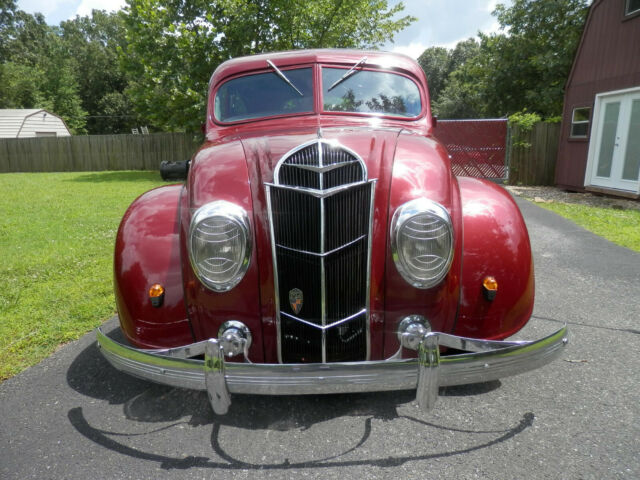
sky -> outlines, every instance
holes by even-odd
[[[478,31],[489,33],[498,31],[498,23],[491,14],[497,3],[511,4],[511,0],[403,0],[405,9],[402,15],[408,14],[418,18],[413,24],[395,36],[393,43],[388,43],[382,49],[400,52],[416,58],[427,48],[433,46],[454,47],[457,42],[477,35]],[[100,9],[109,11],[118,10],[125,4],[125,0],[18,0],[18,7],[29,13],[41,12],[49,25],[58,25],[61,21],[73,18],[77,15],[84,16],[89,15],[92,9]],[[389,0],[389,6],[397,4],[399,0]]]

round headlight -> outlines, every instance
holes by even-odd
[[[453,253],[453,232],[450,218],[448,213],[442,205],[424,198],[420,198],[406,203],[397,209],[393,217],[391,227],[391,243],[393,259],[399,272],[406,281],[415,287],[423,289],[431,288],[441,282],[448,272],[452,261]]]
[[[196,275],[207,287],[219,292],[230,290],[240,282],[248,267],[251,255],[252,244],[250,226],[246,211],[237,205],[224,201],[215,201],[199,208],[192,218],[190,226],[188,246],[191,265]]]

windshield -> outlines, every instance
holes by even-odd
[[[363,70],[354,70],[353,74],[339,82],[340,78],[344,76],[346,70],[339,68],[330,68],[324,67],[322,71],[323,93],[323,107],[325,111],[373,113],[405,117],[416,117],[421,113],[422,109],[419,90],[416,84],[408,78],[394,73]]]
[[[219,88],[215,96],[214,110],[216,120],[223,122],[231,122],[288,114],[313,112],[313,82],[312,67],[299,69],[285,70],[286,77],[296,88],[295,90],[275,72],[271,72],[240,77],[228,81]]]

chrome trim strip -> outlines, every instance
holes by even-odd
[[[356,239],[327,252],[323,253],[319,253],[287,247],[277,243],[277,247],[287,250],[319,257],[325,257],[348,247],[362,240],[367,235],[362,235]]]
[[[270,185],[266,184],[266,197],[270,231],[270,236],[272,256],[274,295],[275,318],[276,322],[277,344],[277,358],[279,363],[282,363],[281,338],[280,302],[277,260],[275,237],[272,209],[271,198]]]
[[[316,324],[304,319],[297,317],[286,312],[281,312],[281,314],[289,318],[300,322],[313,327],[323,330],[327,330],[333,327],[349,321],[367,312],[366,308],[365,308],[356,313],[327,325],[320,325]]]
[[[294,168],[298,168],[311,171],[318,173],[325,173],[342,167],[350,164],[361,163],[357,160],[346,161],[348,162],[337,163],[320,167],[309,165],[285,164],[288,166]]]
[[[367,267],[366,290],[366,304],[365,304],[367,312],[366,319],[366,326],[367,330],[366,339],[366,359],[370,361],[371,345],[371,315],[370,311],[371,295],[371,273],[372,251],[373,220],[374,216],[374,207],[375,191],[377,183],[377,178],[370,181],[371,185],[370,190],[370,210],[368,239],[367,256]]]
[[[342,393],[399,390],[420,388],[433,394],[433,385],[450,386],[490,381],[534,370],[559,357],[568,342],[568,326],[564,325],[561,329],[541,339],[529,342],[504,342],[473,340],[480,345],[484,342],[489,350],[478,353],[468,353],[440,357],[438,361],[433,357],[435,351],[427,340],[433,338],[442,344],[441,340],[455,336],[439,333],[429,333],[421,339],[432,356],[431,363],[438,365],[437,383],[430,378],[419,380],[420,359],[398,359],[347,363],[303,364],[257,364],[230,362],[209,353],[207,358],[218,358],[224,365],[213,365],[215,371],[223,371],[229,393],[280,395]],[[140,378],[176,387],[207,390],[208,386],[205,376],[205,361],[172,357],[161,354],[159,350],[141,350],[120,343],[106,336],[99,327],[96,331],[97,344],[104,357],[117,369]],[[170,351],[194,349],[199,343],[176,348]],[[217,345],[217,340],[208,340],[204,345]],[[417,397],[426,395],[424,391]]]
[[[331,188],[324,191],[303,187],[298,187],[278,184],[265,182],[266,186],[296,191],[300,193],[307,194],[313,196],[317,198],[326,198],[334,195],[343,191],[351,189],[358,186],[364,185],[372,181],[360,181]]]
[[[320,263],[321,277],[320,281],[321,285],[321,320],[322,326],[326,327],[327,314],[326,273],[325,257],[324,256],[326,247],[325,243],[326,239],[326,232],[325,197],[320,197],[320,254],[321,252]],[[327,340],[326,329],[323,328],[321,334],[321,357],[322,363],[327,363]],[[318,158],[319,166],[323,168],[323,150],[321,141],[318,140],[317,149],[318,147]],[[324,173],[319,174],[319,186],[321,191],[324,191]]]

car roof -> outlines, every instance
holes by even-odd
[[[350,49],[313,49],[309,50],[298,50],[268,53],[235,58],[224,62],[214,71],[209,84],[214,86],[226,78],[237,74],[254,70],[263,70],[268,67],[267,60],[271,60],[278,68],[285,68],[289,66],[301,64],[324,63],[342,64],[349,66],[354,64],[366,56],[367,58],[366,66],[378,66],[392,70],[400,70],[411,74],[419,79],[424,81],[424,73],[415,60],[404,54],[379,51],[373,51]]]

